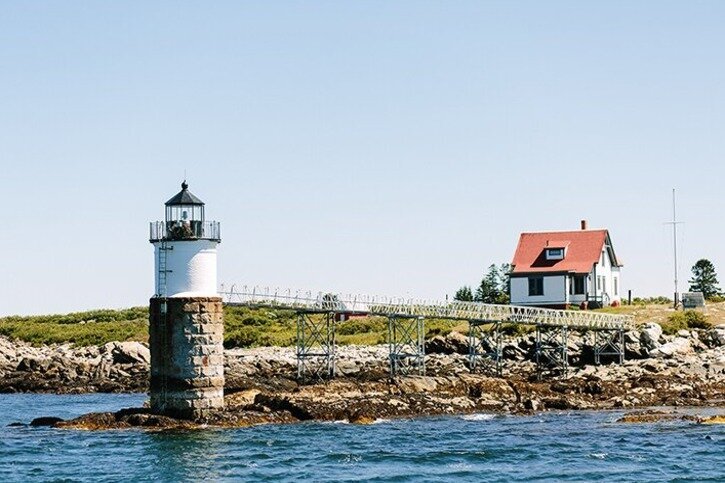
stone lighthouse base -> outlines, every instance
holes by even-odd
[[[150,303],[150,339],[151,365],[150,400],[152,412],[172,417],[197,420],[204,419],[212,412],[224,408],[223,318],[222,301],[220,297],[173,297],[169,298],[151,298]]]

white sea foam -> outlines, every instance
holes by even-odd
[[[369,424],[378,424],[387,423],[391,421],[390,419],[380,418],[378,419],[376,419],[372,422]]]
[[[462,416],[461,415],[461,419],[468,421],[487,421],[492,419],[496,416],[493,414],[486,414],[478,413],[476,414],[470,414]]]

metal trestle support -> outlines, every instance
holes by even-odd
[[[498,376],[502,376],[502,349],[501,322],[497,321],[469,320],[469,367],[472,372],[481,372],[487,374]]]
[[[390,372],[391,377],[412,374],[425,375],[425,370],[424,321],[424,317],[414,317],[388,316],[388,333]]]
[[[335,331],[335,318],[333,312],[307,312],[298,312],[297,323],[297,340],[296,344],[297,364],[297,376],[300,381],[310,380],[315,381],[335,377],[336,348]]]
[[[624,330],[612,330],[610,331],[594,331],[594,350],[595,364],[600,364],[602,355],[621,364],[624,362],[625,357]]]
[[[567,326],[543,326],[537,325],[536,330],[536,362],[540,378],[544,372],[548,372],[553,375],[561,375],[566,376],[568,371],[568,353],[567,346],[569,330]]]

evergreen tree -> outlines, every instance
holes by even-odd
[[[499,269],[500,277],[500,287],[501,295],[499,303],[506,304],[510,303],[510,279],[511,265],[508,263],[501,264]]]
[[[693,277],[690,281],[690,291],[702,292],[705,299],[710,299],[714,296],[720,293],[717,277],[713,263],[706,259],[699,259],[692,268]]]
[[[469,286],[464,286],[457,291],[454,297],[455,300],[466,301],[474,301],[493,304],[508,304],[510,300],[510,276],[511,266],[507,262],[500,265],[491,264],[484,275],[474,294]]]
[[[473,301],[474,298],[472,292],[471,288],[467,286],[464,286],[457,290],[453,298],[458,301]]]
[[[486,303],[499,303],[502,294],[501,291],[501,275],[497,266],[493,264],[489,266],[489,268],[476,291],[474,299],[476,301]]]

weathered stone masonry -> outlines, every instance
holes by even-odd
[[[150,395],[152,412],[178,418],[193,419],[203,419],[212,412],[224,407],[223,315],[221,297],[173,297],[169,298],[151,298],[150,303],[150,341],[151,363]]]

